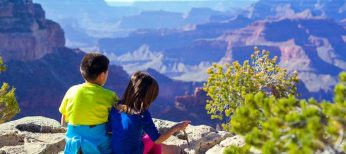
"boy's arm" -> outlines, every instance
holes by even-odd
[[[59,108],[59,112],[60,112],[62,116],[61,117],[61,125],[62,127],[66,127],[66,116],[65,118],[66,112],[66,106],[68,102],[70,97],[69,94],[70,96],[70,92],[72,88],[72,87],[69,89],[68,90],[64,96],[64,97]]]
[[[62,127],[66,127],[66,125],[65,116],[63,114],[61,117],[61,125]]]

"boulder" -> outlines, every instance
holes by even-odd
[[[222,141],[229,137],[234,136],[234,134],[223,131],[217,131],[213,128],[209,126],[204,125],[192,126],[194,125],[189,125],[186,130],[186,131],[190,145],[188,145],[187,139],[183,132],[176,133],[167,140],[164,143],[164,144],[177,146],[185,151],[186,153],[193,154],[205,153],[209,149],[218,144]],[[166,131],[174,125],[176,124],[176,122],[166,121],[167,120],[154,119],[154,122],[160,132],[164,132]]]

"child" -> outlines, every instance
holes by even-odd
[[[75,154],[80,152],[85,153],[91,153],[95,154],[100,153],[110,153],[111,151],[109,146],[110,138],[106,133],[106,126],[105,124],[108,120],[108,115],[111,108],[118,99],[116,94],[110,90],[103,88],[108,76],[108,69],[109,61],[107,57],[101,54],[95,53],[87,53],[84,57],[81,63],[80,68],[81,74],[85,81],[85,83],[73,86],[66,92],[59,109],[62,115],[61,122],[62,126],[66,126],[67,121],[66,144],[64,153]]]
[[[190,122],[187,121],[179,123],[171,128],[164,134],[160,134],[154,124],[151,116],[148,109],[151,104],[156,98],[158,95],[159,87],[155,79],[152,78],[149,74],[142,72],[137,72],[132,75],[129,83],[122,99],[111,111],[109,123],[110,123],[110,128],[112,131],[112,140],[111,145],[112,149],[112,153],[121,154],[140,154],[147,153],[151,147],[155,148],[156,153],[161,153],[161,148],[160,144],[167,139],[174,133],[178,131],[183,130],[187,127]],[[143,137],[143,130],[147,135]],[[156,145],[151,142],[154,141]],[[148,141],[148,135],[150,138]]]

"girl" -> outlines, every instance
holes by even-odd
[[[190,122],[186,121],[179,123],[169,129],[166,133],[160,134],[154,124],[151,116],[148,110],[151,104],[156,98],[158,96],[159,88],[156,80],[148,74],[143,72],[137,72],[132,75],[129,83],[122,99],[111,111],[109,121],[112,132],[112,140],[111,145],[112,149],[112,153],[121,154],[141,154],[150,152],[151,153],[163,153],[166,147],[162,147],[161,143],[167,139],[176,132],[183,130],[187,127]],[[147,135],[143,136],[143,130]],[[152,142],[154,140],[155,144]]]

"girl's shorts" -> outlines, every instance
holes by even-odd
[[[150,138],[147,134],[144,137],[143,135],[142,141],[144,145],[144,154],[161,154],[162,150],[161,144],[155,144]]]

